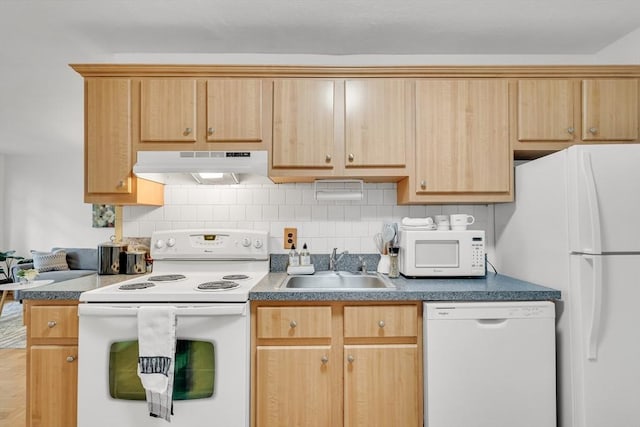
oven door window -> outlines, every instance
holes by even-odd
[[[419,268],[455,268],[459,267],[459,241],[455,240],[419,240],[415,242],[415,266]]]
[[[214,390],[215,366],[215,357],[214,346],[211,342],[178,339],[176,345],[173,396],[173,400],[187,400],[207,398],[213,396]],[[138,351],[138,340],[114,342],[111,346],[109,364],[109,389],[111,398],[125,400],[145,400],[145,392],[137,373]]]

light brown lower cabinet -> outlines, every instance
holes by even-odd
[[[417,427],[423,424],[422,381],[422,334],[421,307],[418,303],[364,303],[336,302],[313,304],[270,302],[252,304],[252,427],[315,426],[322,427],[389,426]]]
[[[26,427],[75,427],[77,423],[77,382],[78,330],[77,301],[53,301],[25,300],[25,319],[27,327],[27,394]]]

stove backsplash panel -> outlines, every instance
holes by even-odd
[[[165,186],[165,205],[161,207],[139,206],[124,206],[123,235],[149,237],[155,230],[201,228],[241,228],[262,230],[270,232],[270,253],[288,253],[283,247],[284,227],[296,227],[299,248],[305,242],[312,254],[329,253],[333,247],[353,253],[377,253],[372,236],[381,230],[384,222],[398,222],[404,217],[423,217],[441,214],[467,213],[475,216],[475,223],[469,228],[489,230],[489,206],[485,204],[469,205],[424,205],[400,206],[396,204],[396,183],[371,184],[365,183],[363,201],[315,201],[313,184],[297,183],[292,184],[235,185],[223,186]]]

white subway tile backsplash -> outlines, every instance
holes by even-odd
[[[123,210],[123,231],[125,235],[147,237],[155,230],[198,228],[238,228],[268,231],[270,235],[270,251],[274,253],[287,253],[283,246],[283,232],[285,227],[296,227],[298,231],[298,244],[307,243],[312,254],[327,254],[333,247],[355,253],[376,253],[372,235],[381,231],[383,223],[391,221],[400,221],[404,216],[417,217],[433,216],[438,214],[467,213],[475,216],[477,222],[469,228],[488,230],[490,211],[488,205],[423,205],[397,206],[396,183],[366,183],[363,201],[315,201],[312,183],[240,185],[234,186],[202,186],[190,185],[165,187],[165,203],[164,207],[125,206]]]

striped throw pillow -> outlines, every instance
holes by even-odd
[[[66,258],[66,252],[63,250],[57,250],[53,252],[45,252],[31,251],[34,267],[39,272],[56,271],[69,270]]]

